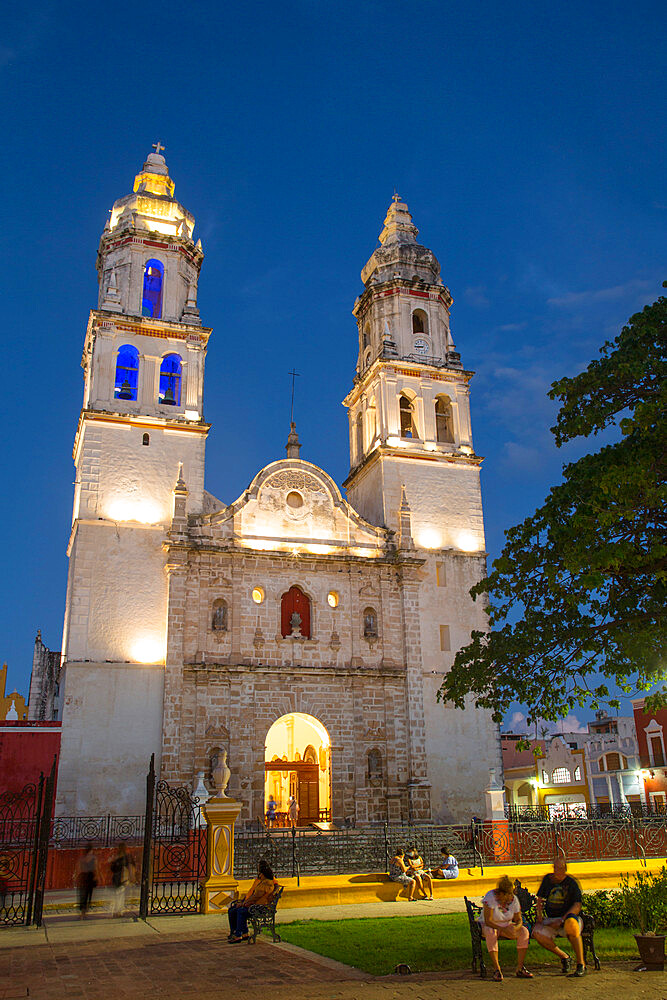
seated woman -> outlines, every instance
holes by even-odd
[[[441,859],[440,867],[431,870],[432,877],[444,879],[456,879],[459,875],[458,861],[454,856],[450,854],[449,849],[447,845],[443,845],[440,850],[442,858]]]
[[[413,845],[406,854],[406,860],[409,872],[415,879],[423,894],[423,898],[433,900],[433,886],[430,872],[425,869],[423,860]],[[428,896],[426,892],[425,883],[428,887]]]
[[[516,976],[520,978],[533,978],[532,974],[525,967],[524,962],[530,939],[529,930],[523,925],[520,904],[514,893],[513,883],[508,876],[504,875],[499,880],[495,889],[489,891],[483,898],[483,913],[480,917],[480,923],[494,968],[493,979],[498,982],[503,980],[498,957],[498,941],[500,937],[517,940],[517,963]]]
[[[265,860],[261,859],[258,866],[258,875],[249,890],[243,898],[232,902],[228,910],[228,917],[230,926],[229,943],[235,943],[248,939],[248,910],[251,905],[264,905],[269,901],[278,885],[275,879],[271,868]]]
[[[394,857],[390,860],[388,872],[390,879],[401,884],[409,888],[409,893],[408,900],[413,902],[416,885],[416,880],[408,872],[408,868],[405,862],[405,853],[403,848],[397,846]]]

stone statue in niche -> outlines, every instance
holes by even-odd
[[[231,774],[230,770],[227,764],[227,753],[226,749],[222,749],[219,754],[214,768],[212,774],[214,793],[214,797],[219,798],[223,798],[227,797],[226,790]]]
[[[296,636],[301,636],[301,628],[302,620],[301,616],[297,612],[293,612],[290,618],[291,635]]]
[[[222,603],[218,603],[214,608],[212,620],[212,629],[215,631],[227,631],[227,609],[226,605]]]

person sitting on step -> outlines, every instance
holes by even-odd
[[[408,850],[406,857],[406,861],[409,873],[416,879],[418,887],[422,890],[423,898],[433,900],[433,886],[430,872],[425,869],[423,860],[414,846]]]
[[[447,845],[443,845],[440,850],[442,856],[440,866],[431,870],[431,876],[435,878],[446,879],[456,879],[459,875],[458,861],[454,856],[450,854],[449,849]]]
[[[405,850],[401,847],[396,847],[394,855],[390,862],[388,869],[389,878],[393,881],[397,882],[404,886],[409,887],[408,901],[413,901],[416,887],[416,880],[409,872],[405,860]]]
[[[498,956],[499,938],[515,939],[517,943],[517,960],[516,977],[521,978],[533,978],[532,974],[525,967],[524,962],[530,939],[529,931],[523,923],[520,903],[515,895],[512,880],[504,874],[498,881],[495,889],[489,890],[482,899],[483,911],[479,919],[490,957],[494,967],[493,980],[499,982],[503,980]]]
[[[582,906],[582,897],[580,885],[573,877],[567,874],[567,864],[564,858],[560,857],[553,862],[553,871],[544,876],[537,893],[536,915],[537,920],[532,933],[534,938],[541,946],[557,955],[561,961],[562,972],[567,975],[571,967],[571,961],[566,952],[556,945],[556,936],[566,936],[572,946],[576,960],[576,971],[570,975],[580,977],[586,974],[582,936],[583,920],[581,916]]]

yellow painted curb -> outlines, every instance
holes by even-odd
[[[286,887],[279,905],[281,910],[290,908],[370,903],[379,901],[407,903],[407,893],[402,886],[389,880],[386,874],[372,873],[334,876],[301,876],[299,886],[296,878],[278,878],[278,882]],[[457,880],[433,880],[434,896],[439,899],[460,899],[465,895],[477,899],[494,887],[498,878],[504,874],[519,880],[531,891],[535,892],[544,874],[551,870],[550,863],[514,865],[509,864],[485,867],[483,877],[478,869],[462,870]],[[667,863],[667,859],[648,859],[646,868],[637,859],[608,861],[572,862],[567,869],[580,883],[584,891],[618,887],[621,873],[643,871],[657,872]],[[251,886],[253,880],[241,880],[238,890],[242,896]]]

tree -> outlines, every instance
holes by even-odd
[[[513,701],[528,706],[528,721],[561,719],[576,706],[598,707],[601,701],[618,708],[620,703],[610,684],[626,694],[658,687],[648,701],[654,706],[667,703],[666,668],[667,537],[665,516],[667,447],[664,418],[667,411],[667,298],[662,297],[631,318],[615,341],[605,343],[598,358],[577,376],[554,382],[548,395],[561,403],[553,433],[558,447],[578,437],[587,438],[613,426],[619,430],[618,440],[563,467],[563,478],[533,515],[506,532],[506,543],[490,574],[470,591],[474,599],[488,597],[489,632],[472,632],[470,643],[458,652],[437,696],[462,708],[468,695],[500,722]]]

